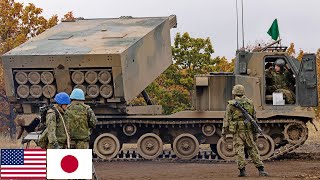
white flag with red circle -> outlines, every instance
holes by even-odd
[[[48,149],[47,152],[47,179],[92,179],[92,149]]]

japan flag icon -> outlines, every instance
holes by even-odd
[[[47,179],[92,179],[92,149],[48,149],[47,152]]]

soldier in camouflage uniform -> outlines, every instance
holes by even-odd
[[[54,105],[54,108],[50,108],[47,112],[46,119],[46,127],[47,127],[44,133],[47,133],[47,137],[48,141],[47,149],[55,149],[66,148],[67,141],[66,128],[64,124],[63,124],[64,119],[61,119],[59,113],[63,117],[67,108],[67,105],[70,104],[71,99],[70,101],[69,95],[63,92],[57,94],[54,98],[57,104]],[[58,112],[55,111],[59,111],[59,112],[58,114]]]
[[[246,167],[245,155],[244,150],[245,146],[247,150],[256,167],[258,168],[260,176],[268,176],[268,173],[264,171],[264,165],[260,158],[259,152],[255,142],[258,136],[258,134],[254,132],[253,125],[250,123],[244,123],[244,117],[240,109],[237,108],[233,105],[236,101],[249,112],[251,116],[255,118],[256,116],[252,100],[251,100],[244,95],[244,87],[241,85],[235,85],[232,90],[232,94],[235,95],[235,99],[229,101],[227,106],[223,123],[222,135],[224,140],[226,139],[226,134],[233,134],[233,145],[235,153],[235,157],[237,162],[238,168],[240,171],[239,177],[246,176],[245,165]]]
[[[285,99],[285,103],[290,104],[294,104],[295,102],[295,96],[294,91],[293,93],[294,87],[295,79],[294,79],[292,71],[287,68],[283,59],[276,59],[274,68],[270,68],[266,70],[266,78],[267,90],[267,94],[271,94],[274,92],[283,93]]]
[[[95,126],[96,122],[96,118],[94,113],[90,106],[86,105],[85,105],[83,101],[85,100],[84,92],[80,89],[74,89],[71,94],[70,97],[72,101],[70,105],[69,105],[65,114],[65,116],[68,122],[72,148],[79,149],[88,149],[89,147],[89,143],[91,131]]]

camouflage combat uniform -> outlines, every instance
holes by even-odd
[[[95,115],[93,111],[90,107],[90,106],[84,104],[83,102],[74,100],[71,103],[68,107],[65,113],[65,116],[68,121],[71,143],[71,147],[77,149],[88,149],[89,147],[90,133],[91,135],[91,129],[95,127],[96,121]]]
[[[271,69],[266,71],[266,78],[267,90],[267,94],[271,94],[274,92],[276,92],[283,93],[285,100],[286,103],[289,104],[294,104],[295,102],[295,95],[293,91],[294,85],[294,81],[295,81],[292,73],[288,70],[277,72],[273,69]]]
[[[236,101],[249,112],[252,117],[256,117],[254,108],[252,100],[248,99],[244,94],[242,97],[236,96],[235,100],[228,101],[228,103],[223,123],[222,135],[229,133],[233,134],[233,145],[235,153],[235,156],[237,163],[239,169],[243,169],[246,165],[244,149],[246,147],[250,156],[254,163],[257,168],[264,167],[264,165],[260,158],[257,146],[256,147],[255,141],[257,134],[253,132],[253,126],[251,123],[245,124],[244,122],[244,118],[241,111],[237,108],[233,106]]]
[[[46,119],[46,124],[47,128],[44,133],[47,133],[48,143],[47,149],[51,149],[55,148],[57,144],[61,147],[59,148],[64,148],[66,147],[67,137],[63,123],[62,119],[59,116],[53,109],[49,109],[47,112]],[[59,105],[55,105],[55,108],[59,111],[62,116],[64,116],[64,111]]]

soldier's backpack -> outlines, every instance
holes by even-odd
[[[65,113],[65,116],[68,120],[70,136],[71,139],[78,140],[89,140],[90,132],[88,121],[88,109],[89,107],[81,103],[77,104],[70,105]]]

